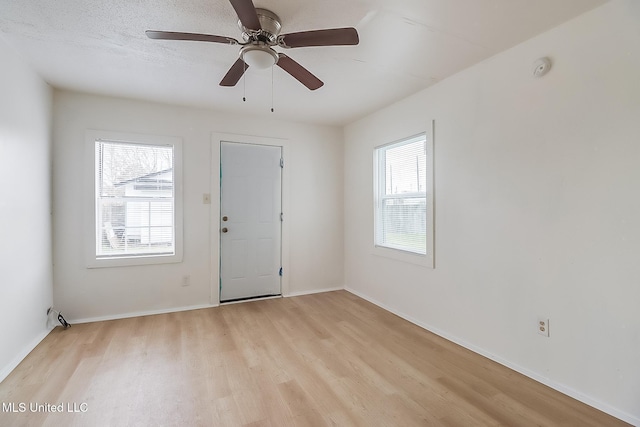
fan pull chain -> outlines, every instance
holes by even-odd
[[[247,66],[246,62],[243,61],[243,102],[246,102],[246,72]]]
[[[273,114],[274,110],[274,66],[272,66],[271,72],[272,70],[271,83],[271,111]]]

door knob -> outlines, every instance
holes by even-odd
[[[225,227],[221,229],[222,233],[227,233],[228,231],[229,230]]]

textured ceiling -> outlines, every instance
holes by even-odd
[[[241,39],[234,9],[227,0],[19,0],[0,0],[0,37],[16,50],[51,86],[87,92],[210,108],[238,113],[325,124],[344,124],[409,95],[601,4],[607,0],[254,0],[255,6],[271,10],[281,17],[284,33],[313,29],[354,26],[360,34],[360,45],[346,47],[314,47],[285,50],[287,54],[307,68],[326,83],[321,89],[311,92],[278,67],[273,69],[274,113],[270,113],[272,71],[251,69],[235,88],[225,88],[217,85],[237,57],[238,46],[199,42],[149,40],[143,32],[148,29],[216,34]],[[246,90],[247,102],[241,101]]]

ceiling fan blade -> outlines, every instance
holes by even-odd
[[[201,41],[237,45],[238,44],[238,40],[228,37],[214,35],[193,33],[176,32],[162,31],[148,30],[144,33],[151,39],[175,40]]]
[[[324,83],[298,63],[286,55],[280,53],[277,65],[288,73],[304,85],[311,90],[315,90],[323,86]]]
[[[258,31],[262,29],[258,17],[255,7],[252,0],[230,0],[230,2],[236,12],[238,17],[241,22],[246,28]]]
[[[286,48],[291,48],[315,46],[357,45],[359,42],[359,38],[356,28],[342,28],[318,30],[306,31],[282,35],[279,39],[280,46]]]
[[[231,87],[236,85],[245,72],[249,67],[240,57],[231,67],[220,83],[220,86]]]

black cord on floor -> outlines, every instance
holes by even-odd
[[[60,314],[59,312],[57,317],[59,322],[60,322],[64,329],[71,327],[71,324],[68,323],[62,315],[61,312]]]

